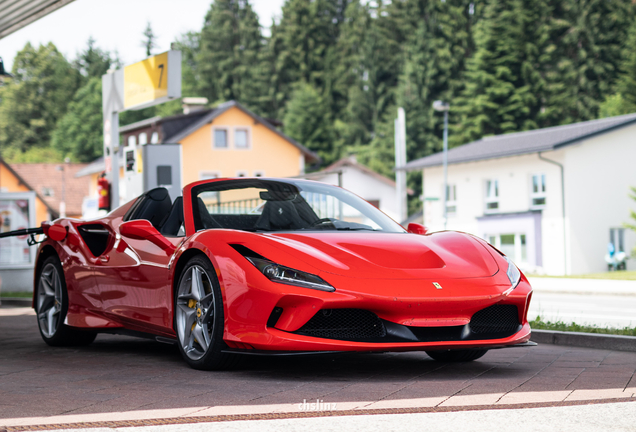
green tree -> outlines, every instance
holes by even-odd
[[[103,152],[103,135],[102,96],[102,84],[101,77],[92,77],[83,87],[79,89],[70,103],[66,114],[60,120],[52,135],[52,147],[65,156],[79,162],[89,162],[100,156]]]
[[[260,60],[260,53],[263,43],[259,21],[248,0],[215,0],[208,11],[200,37],[200,48],[197,62],[200,96],[205,96],[213,103],[234,99],[259,112],[261,103],[263,90]]]
[[[487,135],[534,129],[538,127],[544,99],[545,81],[543,74],[544,50],[550,35],[548,24],[551,11],[547,0],[538,0],[531,2],[520,0],[492,0],[485,6],[483,18],[475,25],[475,36],[476,52],[467,62],[465,77],[466,83],[461,97],[454,101],[451,109],[456,108],[462,118],[454,129],[454,143],[463,143],[478,139]]]
[[[551,37],[556,41],[554,53],[556,68],[552,81],[558,83],[556,91],[551,93],[555,98],[548,101],[547,105],[553,107],[558,114],[557,118],[559,123],[568,123],[596,118],[599,112],[599,105],[614,92],[623,50],[633,50],[633,45],[626,43],[629,25],[634,20],[634,5],[627,1],[583,0],[564,0],[558,3],[557,15],[563,16],[563,25],[559,33]]]
[[[323,158],[323,162],[328,164],[336,160],[338,155],[333,153],[333,138],[328,105],[315,87],[305,83],[299,83],[287,106],[287,110],[284,119],[284,130],[286,134],[303,144]]]
[[[5,84],[0,91],[0,150],[4,152],[7,148],[12,147],[24,152],[34,147],[47,147],[50,142],[50,136],[58,121],[66,112],[68,105],[80,83],[80,76],[53,44],[41,45],[36,49],[28,42],[14,60],[12,72],[14,78]]]
[[[607,117],[636,112],[636,52],[633,47],[636,46],[636,20],[634,20],[630,26],[628,38],[623,51],[623,57],[619,67],[620,72],[615,87],[615,93],[606,97],[600,108],[599,117]]]
[[[108,51],[105,51],[96,46],[95,41],[92,37],[89,37],[86,48],[82,52],[78,53],[77,57],[72,63],[74,68],[78,70],[82,77],[84,77],[84,85],[91,77],[100,77],[105,74],[111,68],[116,68],[121,66],[119,61],[116,56],[112,56]]]
[[[141,46],[145,49],[146,57],[151,57],[153,49],[157,47],[156,41],[157,37],[154,33],[152,29],[150,21],[148,21],[145,29],[142,34],[143,38],[141,42]]]

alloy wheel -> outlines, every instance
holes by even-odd
[[[39,281],[38,286],[37,307],[38,319],[41,331],[48,338],[52,338],[55,334],[59,326],[59,322],[62,310],[62,287],[59,273],[55,265],[50,262],[43,267]]]
[[[210,278],[205,270],[200,265],[193,265],[186,270],[186,274],[182,277],[177,296],[176,319],[178,338],[184,353],[192,360],[199,360],[205,355],[213,341],[214,328],[215,298]]]

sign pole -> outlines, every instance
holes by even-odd
[[[172,50],[156,55],[118,70],[109,70],[107,74],[102,76],[102,98],[104,126],[104,153],[105,171],[110,185],[111,209],[116,209],[120,204],[119,191],[119,159],[125,145],[119,145],[119,113],[128,110],[137,110],[181,97],[181,52],[177,50]]]

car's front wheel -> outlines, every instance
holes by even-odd
[[[481,358],[489,350],[485,349],[459,349],[457,350],[450,350],[430,351],[426,351],[426,354],[435,360],[441,362],[466,362],[475,360]]]
[[[62,267],[57,256],[50,256],[44,261],[36,279],[35,304],[39,330],[44,341],[50,346],[79,346],[91,344],[97,335],[93,332],[75,329],[64,324],[69,304],[67,289]]]
[[[207,258],[202,256],[197,256],[190,259],[181,274],[176,292],[175,305],[175,328],[178,340],[178,345],[184,359],[192,368],[204,370],[215,370],[227,368],[233,365],[235,361],[235,355],[221,352],[226,346],[222,339],[224,329],[223,302],[217,277],[213,267]]]

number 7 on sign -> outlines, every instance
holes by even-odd
[[[158,85],[159,90],[161,87],[162,79],[164,71],[164,65],[163,63],[157,66],[159,67],[157,68],[161,69]]]

